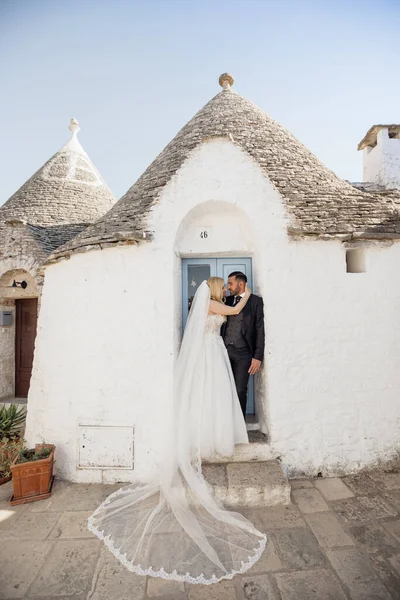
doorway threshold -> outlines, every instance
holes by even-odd
[[[12,396],[0,399],[0,405],[7,405],[15,404],[23,406],[27,406],[27,398],[17,398]]]
[[[248,432],[251,431],[259,431],[260,429],[260,425],[256,415],[253,415],[249,414],[251,415],[246,415],[246,427]]]

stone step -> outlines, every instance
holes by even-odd
[[[8,407],[12,404],[15,404],[23,406],[26,408],[27,406],[27,400],[26,398],[22,398],[8,397],[9,398],[4,398],[0,400],[0,406],[4,406]]]
[[[247,415],[246,418],[246,425],[247,431],[256,431],[260,430],[260,425],[258,420],[256,416],[254,415]]]
[[[243,462],[232,462],[216,464],[208,463],[203,463],[203,473],[206,480],[213,488],[216,496],[228,507],[246,506],[257,507],[288,505],[290,501],[290,494],[291,488],[278,460],[267,460],[265,461]]]
[[[268,442],[267,436],[260,431],[255,430],[251,431],[248,431],[249,440],[250,444],[239,444],[235,446],[235,453],[233,457],[226,457],[216,456],[206,461],[207,463],[216,464],[235,462],[247,462],[272,460],[276,458],[276,455],[274,455]]]

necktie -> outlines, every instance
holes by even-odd
[[[234,306],[235,306],[240,302],[241,298],[241,296],[237,296],[235,297]]]

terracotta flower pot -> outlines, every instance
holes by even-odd
[[[11,466],[13,487],[14,494],[10,501],[11,505],[34,501],[50,497],[53,480],[53,470],[55,446],[51,445],[36,445],[35,450],[36,452],[45,447],[52,449],[50,455],[44,459],[33,461],[18,463],[18,455]]]

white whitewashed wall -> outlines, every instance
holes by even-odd
[[[27,439],[32,442],[44,439],[57,445],[57,467],[61,476],[76,481],[130,481],[134,475],[130,463],[134,443],[134,467],[140,477],[149,478],[155,466],[167,414],[171,414],[173,365],[180,337],[181,293],[181,256],[252,256],[256,291],[264,297],[267,343],[265,367],[258,383],[257,409],[264,429],[269,432],[272,449],[291,473],[339,472],[357,469],[380,458],[390,457],[398,448],[400,364],[399,285],[396,273],[400,245],[366,249],[366,274],[346,274],[345,251],[339,242],[292,242],[287,239],[285,210],[279,195],[249,156],[230,142],[222,139],[206,143],[195,150],[163,191],[160,202],[152,214],[153,242],[75,255],[69,260],[49,267],[46,272],[29,400]],[[205,241],[197,237],[199,227],[212,226],[212,236]]]
[[[388,132],[388,128],[382,128],[377,135],[377,143],[374,148],[368,147],[364,148],[363,153],[363,182],[371,182],[385,186],[388,188],[400,188],[400,138],[389,138]]]

